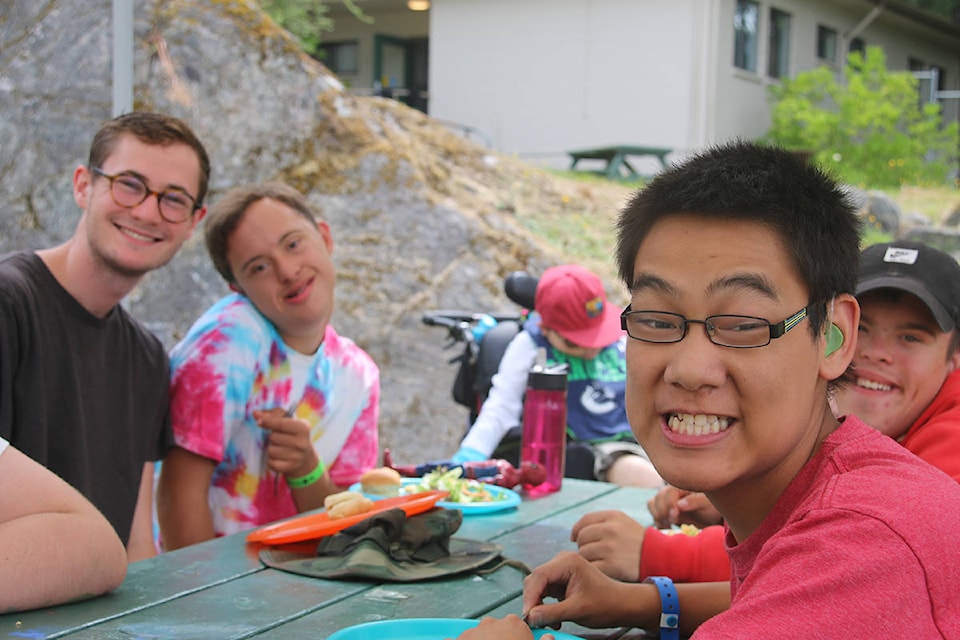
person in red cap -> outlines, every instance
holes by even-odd
[[[535,311],[508,346],[481,411],[452,460],[459,463],[488,459],[508,430],[520,423],[528,373],[542,350],[548,366],[566,364],[568,368],[567,412],[568,428],[567,476],[604,481],[626,486],[660,487],[663,482],[643,450],[634,438],[627,420],[624,401],[626,383],[625,336],[620,325],[620,309],[608,302],[602,282],[595,274],[578,265],[561,265],[546,270],[538,283],[535,299]],[[587,464],[574,463],[587,458]]]

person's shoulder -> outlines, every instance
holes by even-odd
[[[896,464],[903,463],[910,465],[919,460],[897,442],[868,425],[855,415],[848,415],[843,418],[839,427],[825,440],[824,445],[830,458],[836,461],[843,461],[844,468],[853,469],[863,467],[881,466],[892,462]]]
[[[118,305],[116,309],[116,321],[130,337],[131,355],[144,356],[151,361],[160,360],[166,361],[167,357],[165,349],[159,337],[139,320],[128,313],[122,306]]]
[[[932,405],[938,401],[955,404],[960,400],[960,370],[955,370],[946,377],[935,399]]]
[[[229,332],[239,330],[245,330],[249,332],[262,333],[269,332],[270,323],[244,295],[232,293],[215,302],[198,318],[191,329],[191,333],[200,332],[204,333],[212,331]]]
[[[15,251],[0,255],[0,294],[6,295],[21,296],[30,291],[34,290],[38,285],[38,278],[42,277],[44,267],[42,261],[36,254],[26,251]]]
[[[273,333],[269,323],[243,295],[232,293],[217,301],[202,313],[189,328],[185,336],[172,348],[171,357],[176,368],[181,360],[192,358],[199,352],[209,355],[215,352],[233,351],[239,348],[256,354],[273,341]]]
[[[332,325],[328,324],[325,331],[322,349],[326,357],[349,363],[353,365],[378,371],[378,367],[372,357],[351,338],[339,334]]]
[[[841,441],[828,456],[833,466],[839,470],[835,477],[835,500],[853,505],[886,504],[892,499],[898,502],[900,511],[925,511],[931,514],[943,508],[955,509],[960,519],[960,484],[938,469],[906,449],[898,443],[865,424],[854,416],[848,416],[836,433]],[[932,495],[940,496],[935,500],[929,500]]]

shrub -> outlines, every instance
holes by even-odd
[[[886,69],[883,51],[876,47],[868,47],[865,56],[858,52],[851,53],[843,74],[845,82],[840,83],[830,69],[823,67],[804,72],[771,88],[772,107],[772,126],[767,140],[791,149],[811,152],[813,160],[851,184],[881,188],[899,187],[903,185],[941,185],[950,180],[957,163],[960,131],[957,121],[943,126],[939,104],[920,104],[917,80],[908,72],[891,72]]]

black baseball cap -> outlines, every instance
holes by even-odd
[[[899,241],[871,246],[861,251],[859,280],[857,295],[876,289],[889,288],[908,292],[920,299],[930,310],[942,331],[947,332],[960,327],[960,264],[949,254],[919,242]]]

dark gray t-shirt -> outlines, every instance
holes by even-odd
[[[169,422],[169,361],[159,340],[127,314],[119,304],[103,320],[92,315],[62,288],[39,257],[29,252],[16,252],[0,257],[0,436],[74,486],[105,514],[123,541],[128,541],[144,463],[160,459],[173,442]]]

